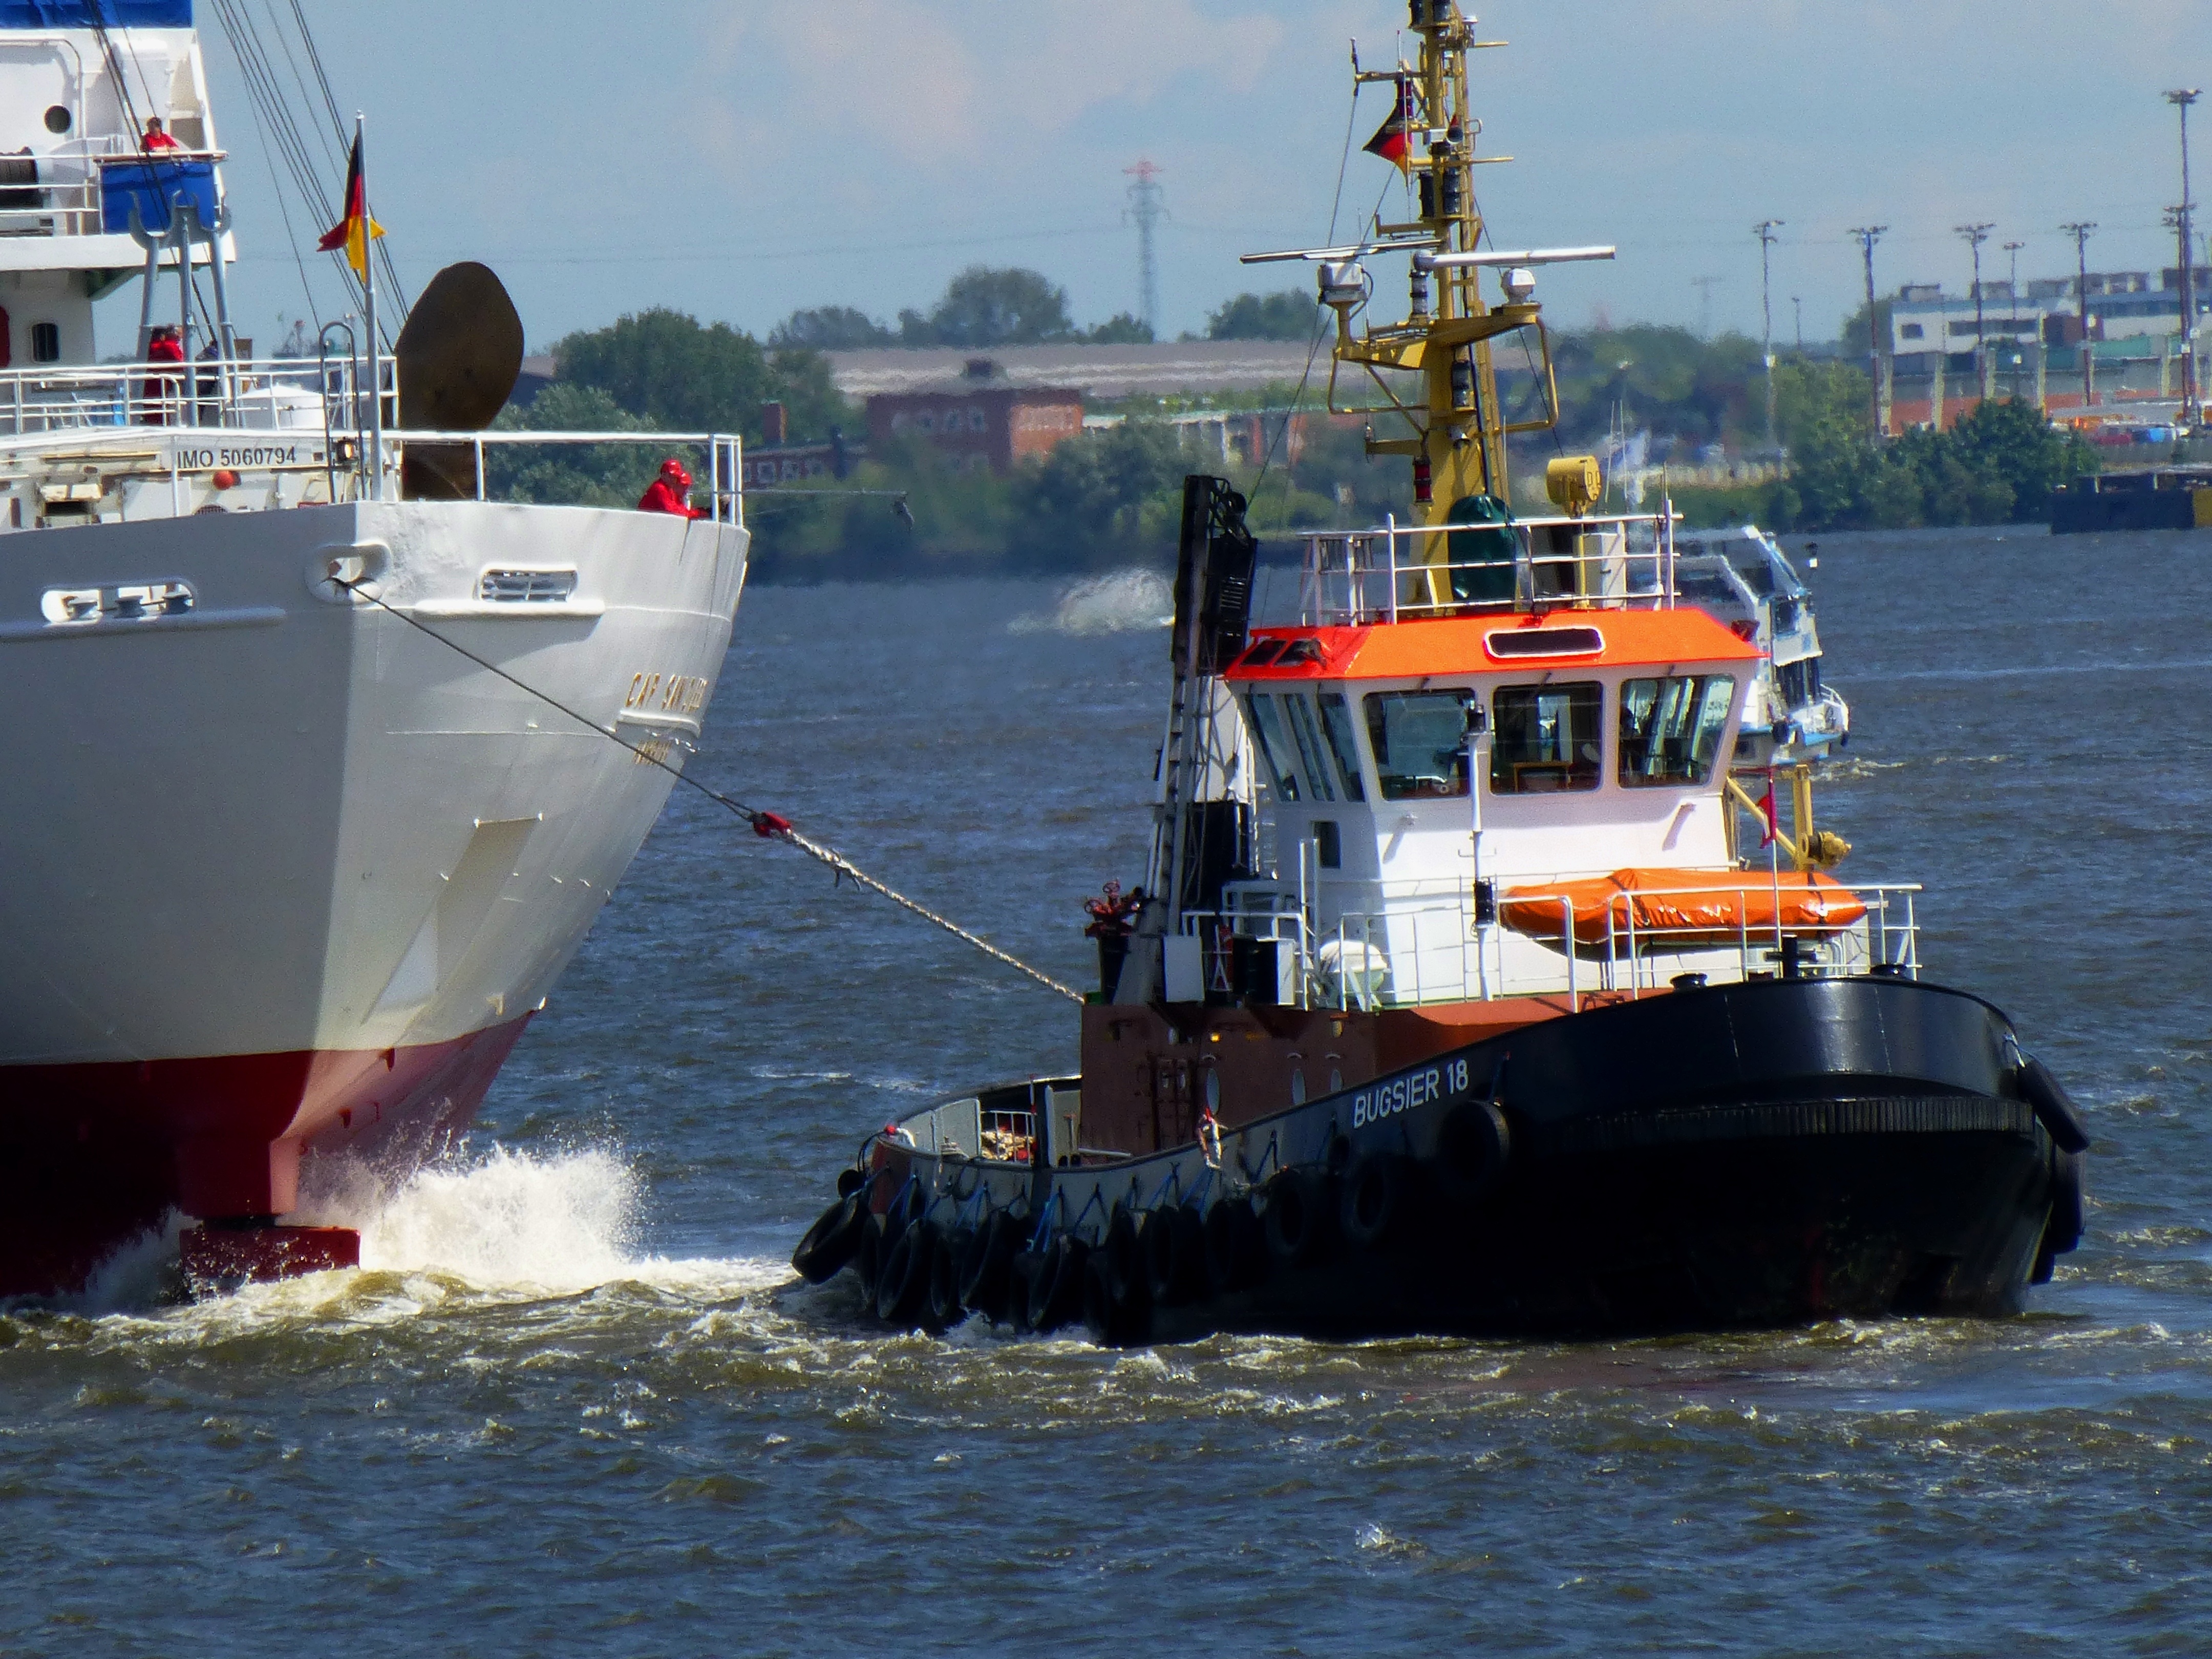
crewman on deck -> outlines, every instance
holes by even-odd
[[[693,482],[692,477],[678,459],[671,456],[663,461],[658,477],[649,485],[638,502],[638,511],[673,514],[690,520],[706,516],[703,511],[689,505],[689,492]]]
[[[152,425],[167,424],[167,407],[180,399],[183,389],[181,373],[174,375],[149,374],[144,380],[142,423]],[[153,329],[145,356],[149,364],[184,364],[185,356],[176,326],[163,325]]]
[[[181,143],[166,131],[162,119],[158,117],[148,117],[142,139],[142,149],[147,152],[182,149]]]

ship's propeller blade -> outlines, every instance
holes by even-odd
[[[504,406],[519,376],[525,348],[523,326],[509,296],[494,271],[480,263],[465,262],[441,269],[416,300],[396,346],[399,380],[399,419],[403,429],[471,431],[487,428]],[[402,494],[409,499],[463,500],[477,494],[472,449],[459,444],[409,444],[402,465]]]
[[[488,428],[510,396],[520,370],[525,347],[522,323],[503,285],[489,266],[466,261],[441,270],[415,301],[396,346],[399,375],[399,420],[403,428],[456,431]]]

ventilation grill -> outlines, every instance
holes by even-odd
[[[575,571],[495,570],[484,571],[480,581],[479,596],[482,600],[498,603],[556,603],[567,600],[574,592],[577,580]]]

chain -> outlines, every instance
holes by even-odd
[[[1083,994],[863,872],[843,855],[803,836],[787,820],[775,813],[754,808],[691,778],[656,754],[627,739],[501,668],[362,587],[365,576],[349,582],[331,575],[332,585],[376,606],[631,753],[639,760],[659,767],[675,779],[745,821],[758,836],[784,842],[824,864],[838,875],[882,896],[1060,995],[1080,1003]]]

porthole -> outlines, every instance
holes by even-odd
[[[49,132],[58,136],[65,134],[71,130],[73,119],[70,111],[64,106],[56,105],[48,107],[45,112],[44,124]]]

